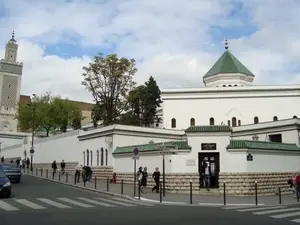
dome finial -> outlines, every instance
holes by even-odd
[[[228,42],[229,41],[225,40],[225,49],[228,50],[229,46],[228,47]]]
[[[14,39],[15,33],[13,29],[12,35],[12,39]]]

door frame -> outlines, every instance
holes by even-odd
[[[215,158],[214,163],[215,161],[215,176],[214,178],[215,182],[215,186],[211,188],[219,188],[219,181],[220,163],[220,153],[218,152],[198,152],[198,163],[199,181],[199,188],[203,188],[204,186],[203,184],[204,176],[202,173],[203,167],[202,162],[205,157],[213,157]],[[210,163],[210,158],[209,161]]]

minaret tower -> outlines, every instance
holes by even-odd
[[[5,50],[5,54],[4,59],[1,59],[0,64],[0,131],[12,131],[17,132],[17,120],[14,119],[20,97],[21,80],[23,67],[22,63],[17,62],[18,45],[15,39],[15,35],[13,31],[11,39],[7,42]]]

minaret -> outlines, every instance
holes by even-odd
[[[15,39],[14,35],[15,35],[13,30],[12,37],[8,42],[6,45],[5,56],[4,60],[7,62],[14,63],[18,62],[17,61],[17,55],[18,45]]]
[[[4,59],[0,60],[0,131],[17,131],[17,125],[18,121],[14,119],[20,97],[21,80],[23,67],[22,63],[17,62],[17,57],[18,45],[15,39],[15,34],[13,31],[11,39],[7,42],[6,46]]]

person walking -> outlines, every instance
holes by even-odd
[[[66,165],[64,161],[64,160],[62,160],[61,165],[61,170],[63,176],[65,172],[65,170]]]
[[[52,164],[52,170],[53,168],[52,176],[53,180],[56,173],[57,169],[57,164],[55,160],[54,160]]]
[[[157,194],[158,192],[159,194],[159,186],[160,176],[160,172],[158,167],[156,167],[154,173],[152,174],[153,180],[154,178],[155,185],[152,189],[152,193],[155,189]]]
[[[73,182],[77,183],[75,182],[79,183],[80,181],[80,176],[82,168],[82,167],[83,166],[78,164],[75,168],[75,181]]]
[[[146,193],[146,189],[145,191],[147,184],[147,179],[148,175],[147,171],[147,167],[144,167],[144,169],[142,173],[142,177],[141,184],[142,190],[141,188],[142,193],[146,194],[144,193]]]

